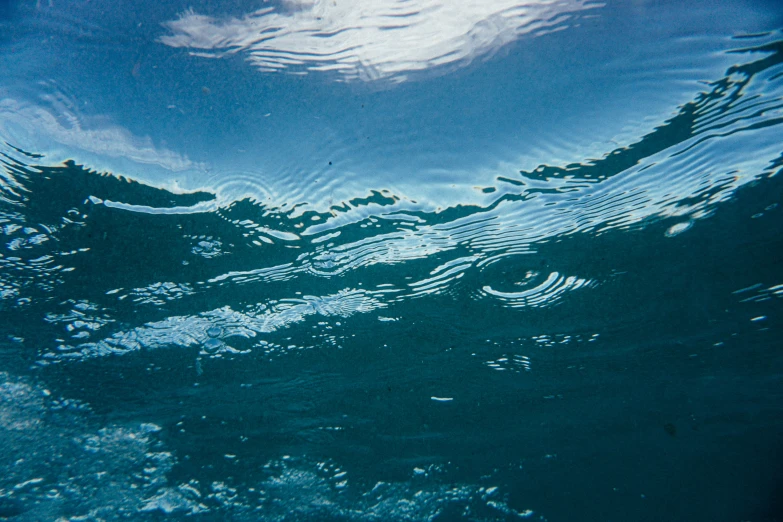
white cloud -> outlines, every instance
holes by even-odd
[[[262,70],[323,71],[337,71],[343,79],[405,81],[410,73],[425,71],[436,67],[465,65],[476,58],[488,55],[525,34],[540,34],[564,28],[573,13],[600,6],[585,0],[534,0],[523,3],[513,0],[384,0],[287,0],[284,11],[263,9],[244,16],[219,19],[189,11],[174,20],[164,24],[171,33],[158,39],[164,44],[173,47],[190,49],[194,55],[216,57],[246,52],[248,61]]]

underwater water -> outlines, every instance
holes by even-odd
[[[0,12],[0,519],[27,521],[171,520],[540,521],[783,521],[783,23],[783,6],[772,0],[705,1],[317,0],[113,3],[96,0],[5,0]]]

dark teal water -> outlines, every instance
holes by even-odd
[[[440,3],[353,3],[287,2],[253,5],[103,5],[9,2],[0,5],[0,107],[0,520],[308,520],[777,521],[783,519],[783,175],[783,12],[775,3],[673,4],[518,3],[495,0],[449,10]],[[400,34],[385,40],[379,26]]]

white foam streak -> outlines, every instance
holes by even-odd
[[[268,334],[302,321],[313,315],[347,317],[357,313],[364,313],[388,306],[377,298],[382,294],[362,290],[346,289],[334,294],[320,297],[308,296],[298,299],[286,299],[263,305],[259,311],[239,312],[227,306],[194,316],[174,316],[125,331],[118,332],[102,340],[70,346],[60,345],[56,354],[52,352],[44,355],[41,364],[70,359],[86,359],[111,355],[121,355],[137,351],[170,347],[186,348],[203,345],[208,353],[226,352],[237,353],[228,343],[231,338],[251,339],[263,334]],[[220,339],[215,339],[210,333],[215,327],[221,331]]]

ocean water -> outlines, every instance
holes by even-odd
[[[777,1],[393,0],[168,1],[4,0],[0,13],[0,519],[31,521],[187,520],[288,521],[783,521],[783,6]]]

